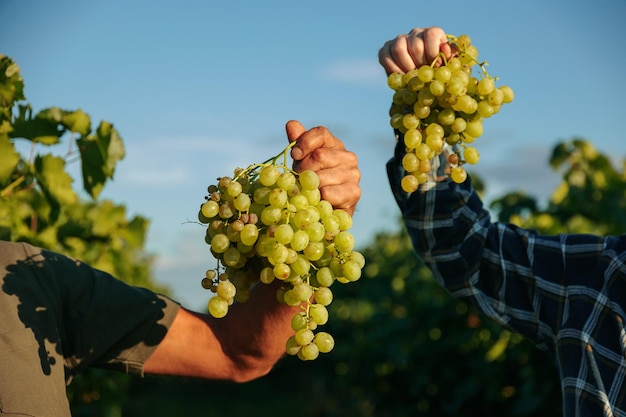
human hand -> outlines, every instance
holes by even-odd
[[[286,125],[286,131],[289,142],[298,141],[291,151],[291,156],[294,161],[294,169],[299,172],[308,169],[315,171],[320,179],[320,191],[322,199],[326,200],[335,208],[342,209],[352,215],[361,196],[361,191],[359,184],[361,174],[359,169],[357,156],[353,152],[346,150],[344,144],[324,127],[313,127],[307,131],[299,121],[291,120]]]
[[[388,75],[392,73],[405,73],[427,63],[429,66],[441,51],[447,60],[457,52],[448,44],[446,34],[442,28],[436,26],[425,28],[414,28],[407,34],[401,34],[385,43],[378,53],[379,62],[383,67]],[[435,65],[440,65],[442,62],[440,58]]]

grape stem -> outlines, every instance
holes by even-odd
[[[295,146],[296,142],[295,141],[288,144],[281,152],[276,155],[265,160],[264,162],[253,164],[244,169],[235,176],[234,180],[236,180],[244,175],[248,175],[254,177],[257,175],[257,170],[265,166],[270,165],[276,165],[282,168],[286,171],[291,172],[295,174],[296,172],[288,167],[287,162],[288,164],[287,156],[288,152],[291,148]],[[277,162],[280,157],[284,158],[282,166],[277,163]]]
[[[458,51],[461,53],[464,53],[469,57],[480,67],[482,72],[485,77],[496,80],[497,78],[492,78],[488,72],[487,73],[486,67],[489,63],[486,61],[480,61],[473,56],[467,53],[467,50],[463,49],[458,45],[457,41],[457,37],[451,34],[445,34],[450,44],[457,44]],[[440,51],[432,62],[430,66],[434,68],[436,62],[438,58],[442,58],[445,64],[447,64],[447,58]]]

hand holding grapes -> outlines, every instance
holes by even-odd
[[[431,27],[427,28],[414,28],[407,34],[401,34],[385,43],[378,53],[379,61],[385,70],[387,74],[395,73],[406,73],[425,64],[430,65],[440,52],[448,59],[449,59],[457,52],[453,46],[448,43],[448,39],[443,29],[439,27]],[[440,60],[437,65],[441,64]]]
[[[514,97],[513,90],[507,86],[496,86],[497,78],[490,76],[486,70],[487,62],[478,60],[478,50],[468,35],[455,36],[447,34],[439,27],[430,27],[425,29],[416,28],[385,43],[379,52],[379,61],[388,75],[387,84],[394,92],[389,112],[391,125],[405,146],[402,165],[406,173],[401,182],[402,189],[408,193],[415,192],[420,185],[450,178],[457,183],[463,183],[467,177],[464,164],[477,164],[481,156],[472,143],[483,134],[483,121],[500,111],[501,106],[512,101]],[[472,72],[478,66],[478,73]]]

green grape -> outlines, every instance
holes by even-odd
[[[419,126],[420,122],[420,118],[415,115],[416,114],[410,113],[409,114],[405,114],[403,117],[403,126],[407,129],[415,129]]]
[[[316,279],[320,285],[325,287],[329,287],[333,284],[334,280],[334,275],[330,268],[326,266],[319,269],[316,274]]]
[[[274,165],[266,165],[260,170],[258,179],[260,183],[267,187],[274,185],[281,174],[279,168]]]
[[[265,284],[269,284],[274,281],[275,277],[273,268],[270,267],[266,267],[261,270],[259,277],[260,281]]]
[[[343,264],[341,268],[342,274],[347,280],[353,282],[358,280],[361,276],[361,268],[355,261],[349,260]]]
[[[294,231],[292,227],[288,224],[280,224],[275,228],[274,232],[274,236],[277,242],[285,245],[291,242],[294,235]]]
[[[236,196],[233,200],[233,205],[237,211],[242,212],[243,212],[247,211],[250,207],[251,203],[251,199],[249,195],[244,193],[240,193],[240,194]]]
[[[474,164],[478,163],[480,156],[476,148],[472,147],[466,147],[463,153],[465,161],[470,164]]]
[[[508,86],[501,86],[500,89],[503,93],[503,103],[509,103],[513,101],[514,97],[514,93],[512,89]]]
[[[289,198],[289,204],[293,205],[294,206],[296,210],[301,210],[308,209],[310,203],[309,200],[304,192],[306,190],[303,190],[303,192],[293,196]]]
[[[229,281],[222,281],[218,283],[216,291],[219,296],[227,300],[232,298],[235,296],[236,292],[236,288],[234,284]]]
[[[309,273],[311,266],[310,262],[305,256],[301,254],[297,254],[296,260],[290,265],[291,269],[298,275],[305,275]]]
[[[465,133],[473,138],[476,138],[482,135],[483,131],[483,125],[481,121],[467,121],[466,126],[464,133]]]
[[[329,317],[327,308],[323,305],[319,304],[312,304],[309,308],[309,314],[312,320],[319,325],[323,325],[327,323]]]
[[[322,256],[324,252],[324,245],[320,242],[310,242],[303,251],[304,256],[310,261],[314,261],[319,260]]]
[[[307,210],[299,210],[294,214],[293,221],[297,228],[301,229],[305,229],[313,222],[312,219],[311,213]]]
[[[445,91],[445,84],[442,82],[438,80],[433,80],[429,85],[429,89],[432,94],[436,97],[441,96]]]
[[[319,349],[315,343],[309,343],[309,344],[302,346],[300,350],[297,354],[300,359],[307,361],[316,359],[319,355]]]
[[[208,219],[210,219],[218,215],[219,211],[219,204],[216,202],[212,200],[207,200],[201,207],[201,211],[203,216],[204,216]]]
[[[467,177],[467,173],[463,167],[453,167],[451,171],[451,178],[454,182],[459,183],[460,183],[464,182]]]
[[[351,251],[349,259],[355,262],[362,268],[365,266],[365,259],[364,255],[360,252],[356,251]]]
[[[216,318],[221,318],[225,317],[228,311],[229,305],[227,300],[219,296],[214,296],[209,300],[208,305],[208,310],[211,315]]]
[[[329,287],[320,287],[315,291],[314,295],[314,299],[316,303],[323,306],[327,306],[330,305],[333,299],[333,294]]]
[[[321,241],[324,237],[325,233],[324,225],[319,222],[315,222],[311,224],[304,230],[308,236],[305,246],[310,241],[317,242]],[[295,236],[293,241],[292,239],[292,248],[294,239],[295,240]],[[302,244],[297,246],[302,247]],[[303,250],[302,248],[298,250]]]
[[[309,204],[312,205],[316,205],[320,202],[321,198],[321,194],[320,190],[317,188],[312,190],[306,189],[302,189],[302,193],[306,198]]]
[[[495,88],[495,84],[492,78],[483,78],[478,82],[477,89],[478,94],[485,96],[491,93]]]
[[[335,342],[333,337],[329,333],[325,332],[318,332],[314,337],[313,341],[318,348],[320,353],[326,353],[330,352],[334,348]]]
[[[242,184],[236,181],[232,181],[228,186],[226,190],[229,196],[234,198],[235,197],[242,193]]]
[[[433,68],[427,65],[426,65],[419,67],[418,73],[418,77],[421,81],[426,83],[431,81],[432,80],[434,76],[434,72]]]
[[[453,132],[460,133],[464,131],[466,126],[466,120],[461,117],[457,117],[452,123],[450,126],[450,128]]]
[[[306,247],[310,241],[310,237],[309,233],[305,230],[301,230],[294,231],[290,244],[292,249],[299,252],[303,251]],[[320,223],[315,223],[310,226],[311,227]],[[324,227],[321,224],[319,225]]]
[[[295,340],[295,341],[298,345],[303,346],[312,342],[314,338],[314,334],[313,331],[307,328],[303,328],[303,329],[298,330],[294,336]]]
[[[295,175],[291,172],[284,172],[279,176],[277,180],[276,185],[281,188],[287,190],[291,189],[296,183],[296,179]]]
[[[416,154],[415,153],[407,152],[403,157],[401,163],[404,169],[409,172],[416,172],[419,166],[419,160]]]
[[[403,78],[402,74],[396,73],[394,73],[389,76],[388,81],[388,86],[394,90],[398,90],[401,86],[403,83]]]
[[[257,226],[254,224],[247,223],[249,224],[245,224],[239,234],[240,240],[244,245],[250,246],[254,245],[257,240],[259,235],[259,231]]]
[[[265,225],[269,226],[270,225],[276,224],[280,221],[282,214],[280,208],[272,206],[267,206],[262,210],[261,215],[261,222]]]
[[[434,74],[435,79],[445,83],[450,80],[452,73],[451,69],[447,66],[442,66],[437,68],[436,67]]]
[[[404,142],[407,147],[413,149],[422,142],[422,136],[420,131],[416,129],[409,129],[404,135]]]
[[[295,342],[295,337],[291,336],[287,339],[286,344],[286,353],[291,356],[293,356],[297,355],[301,348],[302,347]]]
[[[274,265],[273,272],[275,277],[280,280],[284,280],[286,279],[290,276],[291,270],[291,269],[287,264],[283,263],[278,263]]]
[[[418,179],[415,175],[411,174],[406,174],[401,180],[401,187],[405,192],[410,193],[415,192],[418,188],[419,184],[420,184]]]
[[[227,250],[223,253],[223,257],[222,259],[224,263],[228,266],[234,266],[238,265],[242,258],[241,252],[239,252],[239,250],[235,247],[231,246],[226,249]]]
[[[278,208],[282,208],[286,206],[288,199],[288,194],[284,188],[275,188],[271,190],[269,197],[269,204],[273,207]]]
[[[344,210],[338,209],[334,209],[333,211],[333,215],[335,215],[339,220],[339,230],[343,231],[351,229],[351,228],[353,224],[352,217]]]
[[[230,241],[226,235],[227,234],[219,233],[212,237],[210,245],[211,249],[217,253],[223,253],[227,250],[230,245]]]
[[[351,252],[354,247],[355,242],[352,234],[348,231],[343,230],[339,232],[335,237],[334,241],[335,247],[339,252],[343,253],[347,253]]]
[[[308,325],[308,319],[307,315],[303,312],[298,312],[300,313],[295,314],[292,319],[291,324],[292,329],[297,332],[298,331],[304,329],[306,329]]]
[[[313,290],[311,286],[309,284],[305,283],[301,283],[294,286],[293,286],[292,290],[294,294],[295,297],[300,301],[305,301],[309,300],[312,296],[313,294]]]

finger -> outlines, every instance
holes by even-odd
[[[416,63],[412,54],[410,47],[415,50],[415,54],[419,56],[420,55],[419,48],[419,39],[416,45],[412,40],[410,46],[409,41],[409,35],[399,35],[390,46],[390,53],[391,57],[395,63],[401,70],[400,72],[405,73],[415,68],[416,67]],[[410,39],[416,39],[414,36]]]
[[[394,41],[395,40],[387,41],[379,51],[378,58],[381,65],[385,70],[388,75],[392,73],[401,73],[404,71],[396,63],[393,58],[391,52],[391,47]]]
[[[334,147],[323,147],[321,148],[317,148],[312,151],[304,158],[299,161],[298,160],[297,169],[300,172],[307,169],[319,172],[323,170],[338,168],[347,169],[345,170],[356,168],[358,165],[358,161],[356,155],[352,152],[342,149]],[[343,173],[339,172],[339,176],[336,181],[343,181]],[[333,179],[329,178],[329,182]]]
[[[425,54],[424,43],[423,35],[425,30],[420,28],[414,28],[409,32],[407,40],[408,44],[407,49],[412,58],[413,62],[413,67],[408,69],[409,71],[415,68],[418,68],[422,65],[426,64],[430,64],[430,62],[427,62]]]
[[[423,32],[424,52],[425,57],[428,61],[428,63],[432,63],[436,56],[441,52],[441,48],[443,44],[447,44],[447,37],[443,29],[439,27],[431,27]],[[437,65],[441,65],[442,61],[438,59]]]
[[[286,125],[286,129],[287,137],[290,143],[297,140],[306,130],[302,124],[298,121],[294,120],[289,120]]]
[[[291,157],[296,161],[300,161],[308,157],[313,152],[320,148],[340,149],[339,150],[345,149],[343,143],[333,136],[327,128],[318,126],[310,129],[301,134],[297,139],[297,144],[291,149]]]
[[[361,194],[361,190],[359,186],[360,176],[360,172],[358,168],[350,169],[335,167],[336,168],[326,169],[318,172],[320,179],[320,192],[321,198],[329,202],[335,208],[343,209],[352,214],[359,201]]]

